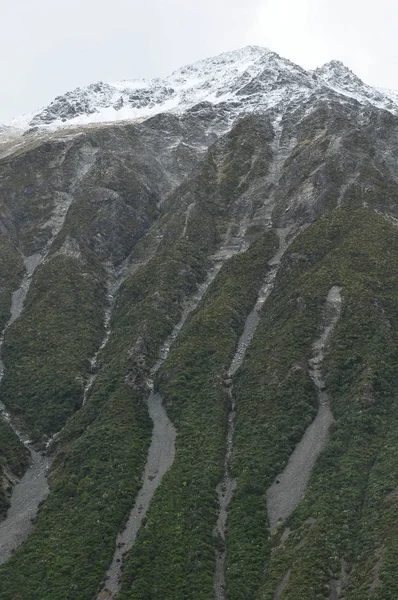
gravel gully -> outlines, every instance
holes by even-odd
[[[224,263],[237,253],[246,250],[245,243],[242,238],[228,238],[213,257],[213,264],[207,274],[205,281],[199,285],[197,291],[186,303],[180,320],[164,343],[160,350],[158,359],[151,370],[150,377],[147,381],[149,393],[147,400],[148,411],[153,423],[152,438],[142,479],[142,486],[137,496],[125,528],[117,535],[116,546],[112,562],[106,574],[104,587],[97,597],[98,600],[105,600],[116,597],[120,591],[123,565],[123,560],[135,543],[136,537],[157,488],[160,484],[164,474],[168,471],[174,460],[176,431],[167,414],[163,404],[163,397],[154,390],[154,377],[167,358],[171,348],[183,327],[189,315],[196,309]]]
[[[21,480],[14,486],[11,497],[11,504],[6,517],[0,524],[0,565],[4,564],[19,545],[23,543],[33,529],[32,519],[36,516],[39,505],[45,498],[49,491],[46,476],[51,460],[46,456],[34,450],[28,438],[17,428],[3,403],[0,402],[0,417],[9,424],[21,441],[30,450],[30,465]],[[26,271],[20,286],[12,295],[11,316],[0,338],[0,353],[5,333],[8,328],[21,314],[26,296],[28,292],[34,271],[41,262],[43,258],[39,253],[23,259]],[[4,373],[4,365],[0,358],[0,382]]]
[[[225,385],[231,401],[231,408],[228,418],[228,424],[223,476],[216,489],[219,503],[218,519],[213,533],[219,540],[215,558],[214,589],[216,600],[225,600],[226,596],[225,568],[226,554],[226,537],[229,505],[232,499],[237,483],[230,475],[230,464],[233,448],[234,425],[236,405],[233,395],[232,379],[241,365],[258,325],[260,318],[260,312],[265,302],[269,296],[274,286],[274,282],[284,253],[288,245],[287,238],[290,228],[277,230],[280,242],[278,251],[269,262],[270,269],[260,290],[255,306],[248,316],[245,322],[244,330],[239,340],[236,352],[233,358],[225,380]]]
[[[329,399],[321,369],[325,351],[340,315],[341,309],[341,287],[333,286],[328,293],[323,313],[323,325],[320,336],[313,345],[313,355],[309,362],[309,373],[317,391],[319,403],[318,412],[313,422],[309,425],[300,441],[296,446],[283,472],[279,474],[267,492],[267,505],[269,524],[271,532],[275,532],[279,523],[284,521],[290,516],[305,493],[312,470],[319,455],[327,444],[329,428],[333,420]]]
[[[35,450],[27,436],[20,431],[4,404],[0,402],[0,417],[10,425],[20,440],[30,450],[30,465],[21,480],[17,482],[13,488],[8,512],[5,520],[0,523],[0,565],[4,564],[15,550],[26,540],[33,528],[33,521],[37,514],[40,503],[45,499],[49,492],[47,481],[47,473],[51,465],[51,459],[46,455]],[[47,259],[53,242],[63,226],[70,206],[73,201],[73,193],[69,193],[63,199],[59,198],[54,207],[52,216],[46,224],[51,230],[52,235],[42,252],[23,258],[25,273],[20,286],[12,295],[10,318],[0,337],[0,357],[5,333],[15,320],[21,315],[34,273],[37,267]],[[82,147],[80,151],[80,158],[71,192],[75,189],[94,164],[96,151],[90,147]],[[4,374],[4,364],[0,358],[0,383]]]

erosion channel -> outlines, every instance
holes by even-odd
[[[21,480],[16,483],[12,491],[11,502],[6,519],[0,523],[0,565],[4,563],[19,546],[27,539],[33,528],[33,521],[37,514],[40,503],[45,499],[49,492],[47,481],[47,473],[51,465],[52,459],[45,453],[36,451],[26,436],[20,432],[4,405],[0,401],[0,414],[2,419],[9,423],[23,444],[30,450],[30,465]],[[36,268],[43,260],[42,255],[36,254],[24,259],[26,272],[20,287],[12,294],[11,317],[0,338],[0,352],[5,332],[8,328],[21,314],[26,297]],[[98,356],[106,345],[111,332],[110,325],[111,314],[114,307],[115,297],[122,280],[122,274],[117,274],[108,282],[108,306],[105,310],[104,319],[105,334],[100,346],[95,355],[90,361],[93,369],[98,369]],[[83,404],[95,378],[95,373],[89,379],[84,390]],[[52,445],[57,439],[61,432],[56,432],[46,444],[46,451],[52,450]],[[4,371],[4,365],[0,359],[0,382]]]
[[[284,253],[288,245],[287,238],[290,228],[278,230],[280,244],[276,255],[268,262],[270,269],[260,290],[255,306],[248,316],[245,322],[244,330],[239,340],[236,352],[227,373],[225,384],[231,403],[231,409],[228,416],[228,426],[223,477],[216,489],[219,502],[219,511],[217,523],[214,532],[221,542],[216,551],[216,561],[214,583],[214,588],[216,600],[226,600],[225,592],[226,586],[225,577],[226,541],[228,510],[237,482],[230,476],[230,462],[232,457],[235,413],[236,406],[233,394],[232,378],[240,367],[259,323],[261,309],[269,296],[274,286],[274,282]]]
[[[6,518],[0,525],[0,565],[4,563],[11,555],[25,540],[33,529],[32,519],[36,516],[40,502],[46,497],[49,491],[47,483],[46,474],[50,464],[50,459],[42,453],[36,451],[31,445],[28,438],[17,428],[3,403],[0,403],[0,410],[1,418],[9,424],[21,441],[30,450],[30,465],[21,480],[15,484],[11,497],[11,504]],[[26,271],[20,287],[12,294],[11,316],[0,338],[0,353],[2,347],[5,333],[8,328],[21,314],[26,296],[28,292],[34,271],[43,258],[39,253],[23,259]],[[3,363],[0,358],[0,382],[3,376],[4,370]]]
[[[323,325],[320,336],[313,345],[313,355],[309,362],[309,374],[317,390],[319,405],[316,417],[306,430],[303,437],[295,448],[284,471],[278,475],[267,492],[267,505],[269,524],[272,534],[277,529],[278,523],[286,520],[293,512],[305,492],[312,470],[319,455],[325,447],[328,440],[328,432],[333,419],[328,395],[322,375],[321,369],[325,351],[340,315],[341,307],[341,287],[333,286],[328,293],[323,313]]]
[[[171,348],[191,312],[197,308],[203,297],[224,263],[235,254],[242,250],[243,244],[243,238],[231,244],[232,240],[228,240],[214,257],[214,263],[208,272],[205,280],[186,304],[180,320],[164,343],[160,350],[159,358],[152,368],[150,378],[146,381],[149,392],[147,400],[148,411],[153,423],[152,437],[142,481],[142,486],[137,496],[125,528],[117,535],[116,546],[112,562],[106,574],[104,587],[98,596],[98,600],[103,600],[116,597],[120,590],[124,558],[134,545],[136,537],[156,490],[160,484],[164,474],[168,471],[174,461],[176,432],[163,406],[163,397],[154,390],[154,377],[167,358]]]

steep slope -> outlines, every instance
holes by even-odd
[[[330,63],[312,75],[267,50],[251,47],[185,67],[164,81],[93,87],[59,99],[36,119],[47,127],[16,138],[6,130],[0,163],[0,316],[4,330],[2,349],[4,368],[0,397],[8,412],[0,423],[1,481],[0,507],[4,528],[28,539],[1,562],[0,599],[59,600],[120,599],[335,599],[395,598],[398,584],[395,567],[397,537],[396,416],[397,305],[398,121],[395,111],[340,64]],[[29,452],[41,452],[52,461],[48,477],[50,492],[34,520],[34,528],[20,532],[6,513],[14,484],[29,468]],[[54,130],[62,119],[96,117],[120,100],[128,87],[128,109],[160,112],[139,121]],[[316,444],[307,444],[320,404],[327,399],[330,428]],[[288,506],[280,503],[278,487],[292,491]],[[339,289],[340,311],[331,316],[331,298]],[[158,435],[162,418],[170,435]],[[174,111],[160,114],[173,101]]]
[[[363,511],[370,497],[379,496],[380,515],[391,517],[397,508],[386,497],[394,489],[396,473],[388,484],[383,473],[373,482],[375,462],[388,460],[391,450],[386,440],[394,428],[396,397],[395,363],[397,350],[396,330],[391,320],[397,312],[390,288],[395,286],[397,230],[382,218],[363,210],[342,209],[313,225],[291,247],[288,267],[280,290],[293,313],[273,317],[279,324],[272,335],[280,333],[272,364],[266,366],[274,372],[274,380],[259,388],[255,373],[264,368],[253,366],[262,344],[272,344],[266,322],[253,349],[252,365],[248,364],[239,384],[245,409],[254,411],[259,402],[265,402],[264,425],[269,432],[266,440],[258,436],[259,450],[256,470],[248,469],[252,476],[265,466],[259,458],[267,455],[271,471],[266,470],[261,480],[269,486],[308,424],[305,402],[311,384],[308,367],[312,343],[316,339],[318,316],[322,303],[313,301],[326,293],[331,282],[342,286],[342,312],[322,369],[335,421],[331,430],[329,443],[317,466],[308,490],[293,516],[286,523],[280,522],[276,536],[270,540],[263,535],[262,560],[269,551],[262,598],[308,598],[313,594],[338,599],[337,588],[345,587],[341,597],[360,598],[371,596],[372,572],[378,561],[378,542],[361,547],[361,537],[366,530],[374,530]],[[237,495],[235,506],[231,510],[230,540],[235,548],[235,564],[241,564],[234,532],[243,530],[238,520],[240,511],[247,515],[246,499]],[[393,598],[396,593],[393,571],[385,561],[377,592],[379,598]],[[364,560],[372,565],[367,576],[362,572],[361,584],[351,579],[358,570],[358,547]],[[395,553],[396,531],[391,529],[383,547],[388,556]],[[236,444],[248,447],[244,435],[247,430],[242,422],[241,438]],[[254,383],[253,398],[247,395],[248,380]],[[242,597],[237,590],[231,579],[231,597]],[[279,380],[285,391],[274,393]],[[294,359],[286,360],[289,351],[295,354]],[[265,446],[274,448],[271,458]],[[244,465],[236,461],[236,468],[245,469]],[[308,275],[297,278],[297,270]],[[275,297],[274,309],[278,312],[278,301]],[[283,588],[275,595],[283,580]],[[378,519],[377,510],[372,517]]]

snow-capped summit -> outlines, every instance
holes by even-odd
[[[258,77],[266,70],[271,77],[284,72],[298,76],[305,76],[306,72],[300,67],[281,57],[268,49],[255,46],[248,46],[242,49],[224,53],[215,57],[205,59],[184,67],[176,71],[170,76],[166,78],[167,82],[177,90],[189,90],[197,94],[201,90],[205,92],[207,96],[213,94],[217,97],[224,95],[238,92],[252,79]]]
[[[232,120],[248,112],[264,111],[274,107],[285,108],[289,105],[296,105],[318,91],[323,94],[326,90],[355,99],[361,103],[374,105],[398,114],[398,101],[396,93],[369,87],[339,61],[332,61],[313,71],[307,71],[268,49],[256,46],[248,46],[241,49],[225,53],[182,67],[164,79],[133,80],[110,83],[99,82],[83,88],[78,88],[54,99],[46,108],[14,120],[9,124],[24,130],[36,127],[54,129],[67,126],[135,119],[144,119],[161,112],[182,113],[197,104],[205,101],[214,104],[224,103],[230,108]]]
[[[314,70],[314,73],[326,86],[335,91],[346,96],[351,97],[364,104],[368,103],[390,111],[396,113],[398,108],[396,98],[394,102],[393,96],[394,92],[390,93],[388,91],[372,87],[366,84],[354,73],[340,61],[333,60]]]
[[[333,60],[317,68],[314,73],[327,84],[331,86],[339,85],[343,88],[353,91],[364,85],[361,79],[358,77],[347,67],[339,60]]]

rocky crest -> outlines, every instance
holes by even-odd
[[[280,112],[303,101],[312,94],[323,95],[327,90],[356,99],[363,104],[372,104],[396,114],[398,110],[397,97],[394,93],[373,88],[365,84],[339,61],[332,61],[312,72],[307,71],[267,49],[255,46],[249,46],[240,50],[229,52],[183,67],[164,79],[122,81],[110,84],[99,82],[84,88],[78,88],[54,99],[48,106],[32,114],[15,119],[12,123],[24,129],[48,127],[54,129],[65,126],[133,119],[142,119],[164,111],[180,114],[200,102],[209,102],[215,105],[222,103],[227,106],[232,119],[251,112],[275,108]]]

